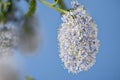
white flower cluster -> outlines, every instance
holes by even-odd
[[[68,72],[77,73],[81,72],[82,71],[86,71],[95,63],[96,59],[96,55],[98,52],[99,44],[99,40],[97,39],[97,35],[98,29],[97,31],[97,26],[93,20],[86,11],[83,6],[78,3],[78,2],[74,0],[72,3],[73,8],[65,14],[62,17],[63,22],[60,27],[58,31],[58,39],[59,43],[60,53],[59,55],[61,59],[64,64],[65,68],[68,69]]]
[[[0,58],[0,80],[23,80],[19,78],[21,77],[21,76],[20,72],[21,74],[20,69],[20,68],[17,63],[15,58],[10,56],[2,58]]]
[[[17,27],[15,23],[13,22],[7,22],[5,23],[0,23],[0,80],[21,80],[20,77],[21,77],[20,73],[19,69],[20,71],[20,68],[17,63],[14,55],[12,54],[14,54],[13,50],[16,46],[17,48],[18,39],[17,30],[16,26]]]
[[[11,23],[5,23],[7,24],[0,23],[0,56],[5,56],[13,54],[12,53],[12,48],[16,46],[17,42],[15,41],[17,41],[17,37],[15,31],[16,33],[15,26]]]

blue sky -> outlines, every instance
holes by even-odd
[[[59,26],[61,23],[60,14],[52,9],[49,8],[42,4],[38,1],[37,9],[36,13],[38,17],[40,25],[40,29],[42,36],[42,44],[36,52],[37,54],[33,56],[27,57],[21,57],[22,62],[24,63],[25,69],[26,74],[33,76],[36,80],[120,80],[120,30],[119,32],[120,28],[120,0],[78,0],[80,3],[84,5],[87,10],[87,12],[91,15],[98,26],[98,31],[99,29],[98,36],[98,37],[100,41],[100,47],[99,52],[96,59],[97,59],[97,61],[95,65],[88,71],[87,72],[83,72],[76,74],[68,73],[66,69],[63,68],[63,65],[58,55],[59,55],[58,43],[57,36],[57,30]],[[65,1],[69,8],[71,0],[65,0]],[[27,7],[22,4],[21,2],[22,7]],[[46,0],[51,2],[53,1],[51,0]]]

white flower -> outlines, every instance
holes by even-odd
[[[78,3],[79,2],[75,1],[76,0],[72,1],[72,9],[62,16],[62,20],[63,22],[60,27],[58,33],[58,37],[60,53],[59,55],[61,59],[64,64],[65,68],[69,70],[68,71],[73,73],[77,73],[81,71],[86,71],[95,63],[96,59],[96,55],[98,52],[99,44],[99,40],[97,39],[97,35],[98,29],[97,31],[97,26],[93,20],[86,11],[83,6]]]
[[[11,23],[5,23],[7,24],[0,23],[0,56],[7,55],[5,56],[10,55],[11,55],[12,51],[11,53],[13,47],[16,47],[17,43],[17,38],[16,31],[16,27],[13,23],[9,22]]]

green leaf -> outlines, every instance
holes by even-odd
[[[36,0],[31,0],[28,12],[24,15],[28,17],[31,16],[35,13],[36,9]]]
[[[67,8],[65,4],[64,0],[58,0],[58,4],[59,8],[64,9],[62,10],[67,10]]]

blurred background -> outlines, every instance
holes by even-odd
[[[64,66],[59,57],[59,50],[58,46],[57,33],[59,26],[62,22],[60,13],[55,11],[56,10],[51,9],[44,5],[39,2],[39,0],[37,0],[37,9],[35,13],[37,18],[38,25],[37,26],[39,25],[39,28],[36,28],[40,31],[39,35],[41,39],[41,43],[39,43],[39,46],[32,56],[24,56],[20,53],[25,53],[23,52],[17,52],[16,50],[16,55],[18,62],[22,64],[22,68],[23,74],[31,76],[37,80],[120,80],[120,30],[119,32],[120,28],[120,0],[77,0],[83,5],[84,5],[88,13],[91,15],[98,26],[98,37],[100,41],[100,47],[99,52],[96,59],[97,59],[96,63],[92,68],[85,72],[83,72],[76,74],[68,73],[68,72],[65,68],[64,70]],[[22,9],[23,9],[24,14],[26,12],[28,8],[28,4],[23,1],[25,0],[20,0],[20,1],[17,5]],[[71,6],[71,1],[73,0],[64,0],[66,4],[66,5],[69,9]],[[54,1],[50,0],[47,0],[47,1],[52,3]]]

